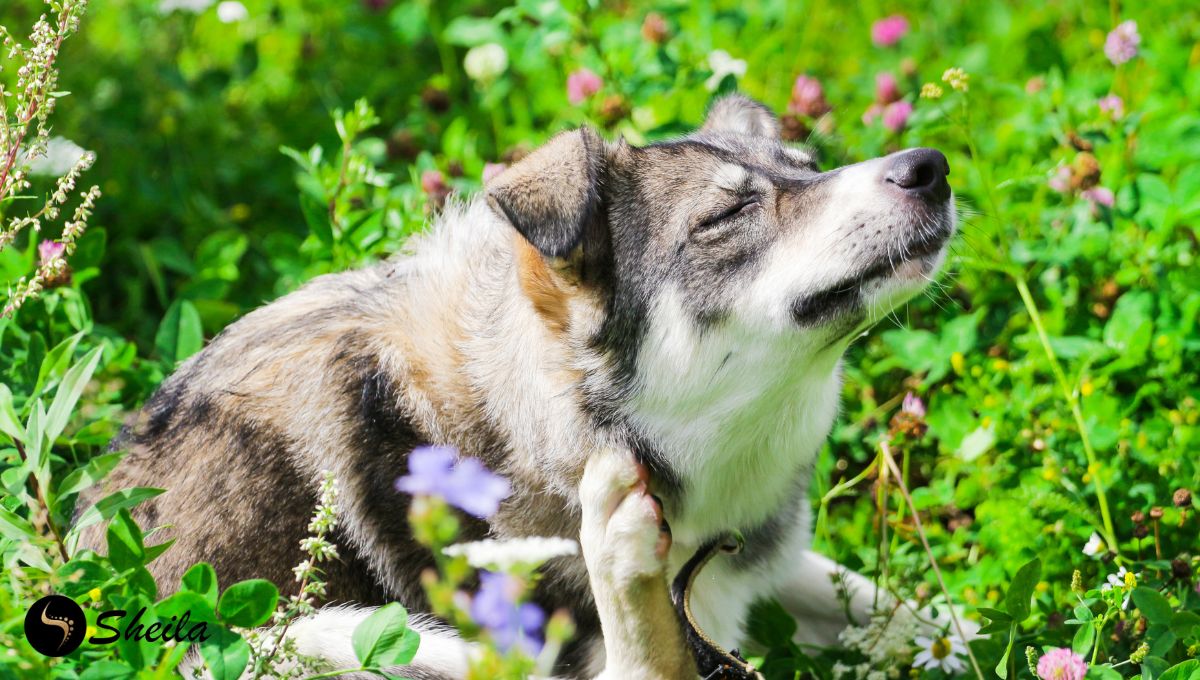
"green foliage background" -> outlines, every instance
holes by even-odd
[[[72,361],[97,346],[103,357],[51,459],[57,479],[94,461],[127,413],[138,406],[174,366],[237,317],[312,277],[393,253],[432,211],[419,177],[436,168],[460,194],[478,190],[484,163],[511,158],[560,130],[587,123],[638,143],[669,137],[698,125],[710,99],[708,54],[721,48],[748,65],[737,86],[784,114],[798,74],[820,79],[833,111],[823,124],[803,118],[826,169],[909,146],[934,146],[946,152],[965,222],[941,283],[855,346],[847,362],[844,414],[819,467],[817,547],[855,568],[887,575],[899,592],[927,598],[939,590],[895,486],[882,493],[874,473],[836,499],[829,491],[870,465],[905,392],[925,400],[928,431],[892,437],[918,510],[955,602],[1000,609],[1013,576],[1034,555],[1043,560],[1030,617],[1015,629],[1016,647],[1071,644],[1071,574],[1076,568],[1091,589],[1118,565],[1080,552],[1093,531],[1108,537],[1100,499],[1105,497],[1120,563],[1144,575],[1179,611],[1200,609],[1194,583],[1200,536],[1195,501],[1173,506],[1177,489],[1200,490],[1197,229],[1200,205],[1200,7],[1190,2],[821,3],[780,0],[641,3],[243,0],[249,18],[224,24],[215,10],[162,12],[156,0],[94,0],[81,32],[64,49],[55,132],[98,154],[87,178],[105,192],[72,265],[74,278],[0,324],[0,372],[20,416],[60,382]],[[1048,185],[1057,168],[1079,163],[1080,149],[1089,149],[1116,201],[1111,210]],[[916,111],[900,134],[860,119],[874,98],[875,76],[893,72]],[[467,49],[493,41],[506,48],[508,68],[492,83],[476,83],[462,69]],[[1143,41],[1137,59],[1115,68],[1102,52],[1107,31],[1125,19],[1136,19]],[[1120,661],[1147,638],[1133,618],[1124,631],[1105,630],[1097,659]],[[912,30],[893,48],[872,45],[870,24],[893,12],[907,16]],[[604,88],[579,106],[567,101],[566,78],[583,66],[602,76]],[[1195,655],[1199,629],[1185,625],[1153,654],[1174,663]],[[0,277],[11,281],[32,267],[35,241],[0,252]],[[0,22],[18,33],[44,10],[32,0],[0,5]],[[650,10],[664,17],[668,37],[660,44],[642,34]],[[970,73],[970,91],[954,92],[940,77],[951,66]],[[1007,637],[978,645],[990,669],[999,662]],[[1115,120],[1096,105],[1108,93],[1123,98],[1125,114]],[[1132,515],[1164,508],[1145,538]],[[923,82],[943,86],[941,99],[917,98]],[[352,129],[339,136],[329,119],[339,108]],[[1159,669],[1129,664],[1120,671],[1158,678]],[[15,494],[5,498],[6,510],[23,512]],[[379,122],[353,102],[370,101]],[[70,494],[57,519],[69,522]],[[4,567],[19,559],[10,543]]]

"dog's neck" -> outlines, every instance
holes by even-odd
[[[622,409],[625,421],[643,455],[655,457],[650,464],[662,467],[668,516],[676,541],[684,545],[697,544],[725,530],[754,530],[786,508],[795,508],[797,495],[805,494],[808,471],[831,427],[837,408],[842,347],[815,351],[800,336],[740,330],[732,324],[718,324],[701,329],[680,314],[669,293],[660,298],[638,348],[636,375]]]

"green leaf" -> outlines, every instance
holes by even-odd
[[[36,384],[32,394],[39,396],[46,384],[66,370],[74,354],[75,348],[83,337],[83,333],[77,333],[65,339],[44,355],[41,361]]]
[[[403,606],[398,603],[391,603],[378,609],[356,627],[352,635],[352,646],[359,661],[365,667],[382,668],[409,663],[415,657],[419,644],[419,635],[407,627],[407,612]]]
[[[984,607],[977,608],[977,612],[981,615],[992,621],[1005,622],[1009,622],[1013,619],[1008,613],[1001,610]]]
[[[1072,651],[1081,656],[1085,657],[1090,652],[1095,641],[1096,633],[1096,627],[1091,623],[1085,623],[1078,628],[1072,642]]]
[[[0,383],[0,432],[2,432],[15,441],[21,439],[24,435],[24,429],[20,424],[19,418],[14,408],[12,393],[7,384]]]
[[[1143,586],[1133,589],[1132,598],[1134,603],[1150,623],[1155,624],[1169,625],[1172,623],[1173,611],[1168,601],[1157,590]]]
[[[976,428],[963,439],[959,449],[959,457],[966,462],[971,462],[992,448],[996,439],[994,426]]]
[[[442,38],[449,44],[466,47],[472,47],[492,42],[502,43],[504,39],[503,33],[492,20],[468,16],[458,16],[448,24],[443,32]]]
[[[201,562],[194,565],[184,574],[181,580],[182,587],[187,590],[201,595],[212,609],[216,609],[218,597],[218,582],[215,570],[210,564]]]
[[[221,595],[218,606],[218,614],[226,624],[247,628],[255,627],[264,623],[268,620],[278,604],[278,588],[269,581],[262,579],[252,579],[233,584]]]
[[[109,553],[108,557],[110,561],[117,570],[122,571],[144,566],[146,560],[143,535],[140,528],[132,518],[127,509],[121,509],[110,523],[106,533]]]
[[[100,660],[89,663],[79,676],[79,680],[131,680],[136,677],[137,671],[125,662],[113,660]]]
[[[1030,602],[1041,573],[1041,562],[1039,558],[1035,558],[1020,568],[1015,576],[1006,596],[1006,609],[1015,622],[1019,623],[1027,619],[1031,613]]]
[[[203,345],[203,332],[199,313],[192,302],[185,300],[175,300],[168,309],[156,333],[155,346],[161,358],[169,364],[174,365],[186,359],[200,350]]]
[[[103,347],[95,347],[67,371],[59,385],[47,415],[44,432],[47,441],[52,445],[64,429],[78,400],[96,368],[102,355]]]
[[[110,519],[123,509],[131,508],[149,499],[164,493],[164,489],[144,487],[136,487],[131,489],[122,490],[105,497],[83,512],[76,523],[69,532],[69,536],[76,537],[82,529],[99,521]]]
[[[34,528],[27,520],[0,506],[0,535],[6,538],[19,542],[24,542],[36,539],[38,535]]]
[[[1190,659],[1174,666],[1165,671],[1160,677],[1160,680],[1194,680],[1200,677],[1200,660],[1194,659]]]
[[[300,196],[301,210],[312,233],[327,247],[334,243],[334,237],[327,207],[304,192]]]
[[[1200,627],[1200,614],[1189,611],[1181,611],[1174,614],[1171,621],[1171,627],[1178,637],[1184,638],[1189,637],[1193,634],[1193,629]]]
[[[1092,680],[1122,680],[1123,676],[1120,673],[1109,666],[1097,665],[1093,665],[1088,668],[1085,678]]]
[[[1008,662],[1012,652],[1017,633],[1017,625],[1015,622],[1010,624],[1009,629],[1008,642],[1004,653],[994,670],[995,674],[1003,680],[1008,679]]]
[[[750,608],[747,632],[750,638],[767,649],[786,646],[792,639],[797,629],[796,620],[774,599],[756,601]]]
[[[63,480],[56,493],[59,499],[75,494],[93,486],[107,475],[120,461],[124,454],[120,453],[111,453],[96,456],[88,461],[84,467],[76,469]]]
[[[250,649],[248,644],[237,634],[223,627],[218,627],[211,635],[208,640],[200,644],[200,651],[213,680],[237,680],[245,669],[249,659]]]

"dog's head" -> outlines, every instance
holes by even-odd
[[[600,342],[620,353],[623,364],[636,373],[638,347],[648,338],[685,334],[699,338],[716,327],[735,330],[740,338],[782,338],[813,351],[838,345],[923,288],[942,261],[947,242],[954,231],[955,216],[945,156],[933,149],[913,149],[822,173],[807,153],[780,142],[778,121],[764,106],[738,95],[717,101],[700,131],[681,139],[639,147],[606,142],[589,128],[563,133],[497,177],[486,191],[491,207],[549,260],[570,261],[581,279],[602,292],[607,307]]]

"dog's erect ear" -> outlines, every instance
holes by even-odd
[[[714,102],[702,127],[702,131],[720,132],[759,137],[779,138],[780,126],[778,119],[768,107],[754,100],[739,94],[733,94],[721,98]]]
[[[585,128],[558,135],[498,176],[487,189],[487,200],[496,212],[508,221],[535,247],[547,257],[563,257],[570,253],[583,239],[586,227],[596,216],[600,206],[599,179],[606,154],[605,143],[594,130]]]

